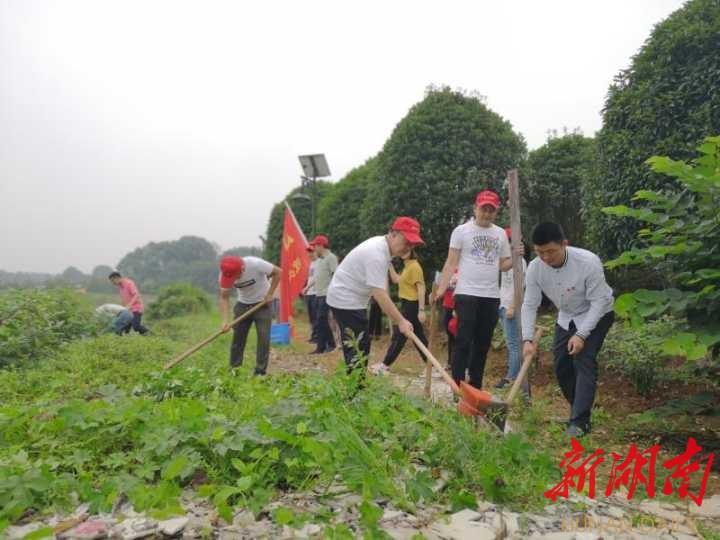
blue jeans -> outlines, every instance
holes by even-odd
[[[502,325],[508,352],[508,370],[505,379],[513,380],[518,376],[521,366],[520,335],[518,326],[518,322],[520,314],[516,312],[512,319],[506,318],[506,308],[502,307],[499,310],[499,314]]]

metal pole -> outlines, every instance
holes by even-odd
[[[311,208],[311,221],[312,235],[314,239],[316,232],[316,219],[315,214],[316,214],[315,210],[316,198],[316,178],[317,177],[313,176],[312,181],[312,185]]]

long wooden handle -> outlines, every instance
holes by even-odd
[[[215,339],[225,332],[221,329],[172,360],[165,365],[163,369],[167,370],[180,362]],[[268,301],[263,301],[245,312],[230,323],[230,327],[232,327],[262,307],[268,304]]]
[[[530,365],[535,354],[531,355],[526,355],[519,373],[515,380],[507,397],[506,402],[509,405],[515,397],[528,373]],[[537,351],[537,347],[542,336],[543,332],[543,328],[537,328],[534,335],[533,340]]]
[[[454,393],[459,394],[460,392],[459,387],[449,374],[445,370],[437,359],[432,354],[417,336],[411,332],[408,336],[414,343],[425,355],[432,363],[442,376],[443,378],[451,388]]]
[[[435,301],[430,303],[429,340],[428,349],[433,350],[434,348],[436,329],[436,320],[437,306]],[[432,375],[432,365],[429,361],[426,366],[425,379],[425,385],[424,389],[426,397],[431,397]],[[436,284],[433,282],[430,298],[434,300],[434,296],[436,291]]]

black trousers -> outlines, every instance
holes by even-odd
[[[412,323],[414,332],[425,346],[428,347],[428,341],[425,335],[423,326],[418,317],[419,311],[419,305],[418,301],[414,301],[401,299],[400,310],[403,316]],[[393,332],[391,342],[383,362],[386,366],[390,366],[397,358],[407,341],[407,337],[399,331],[397,326],[393,326]],[[415,346],[424,361],[427,362],[425,355]]]
[[[316,307],[316,295],[306,295],[305,298],[307,311],[308,313],[308,318],[311,329],[311,336],[310,340],[313,342],[317,342],[317,327],[316,322],[317,318]]]
[[[458,324],[452,366],[453,379],[458,382],[465,380],[466,369],[469,373],[469,383],[476,388],[482,388],[482,384],[487,354],[490,346],[494,330],[498,320],[500,299],[496,298],[477,297],[468,295],[455,294],[455,308],[458,318]]]
[[[131,325],[133,330],[134,330],[142,335],[148,333],[148,329],[142,324],[142,317],[143,313],[139,312],[132,312],[132,321]]]
[[[329,324],[329,320],[330,308],[326,301],[326,296],[321,296],[317,295],[315,301],[316,305],[317,351],[326,352],[335,349],[336,346],[332,331]]]
[[[571,409],[569,421],[589,432],[591,411],[597,389],[598,369],[597,356],[607,334],[614,321],[614,312],[609,312],[601,318],[595,328],[587,338],[584,347],[580,353],[574,356],[570,355],[567,349],[568,340],[576,333],[575,323],[571,322],[567,331],[556,323],[553,348],[555,373],[563,395],[570,405]]]
[[[332,313],[340,329],[344,359],[346,364],[348,373],[357,368],[366,369],[370,351],[370,342],[368,330],[368,318],[366,309],[349,310],[336,308],[332,307]]]
[[[372,297],[370,301],[369,316],[369,332],[371,337],[380,337],[382,334],[382,311],[379,305]]]
[[[270,334],[272,319],[272,309],[270,305],[266,305],[256,311],[248,318],[236,324],[233,329],[233,338],[230,351],[230,367],[242,366],[247,336],[251,326],[254,321],[257,335],[255,374],[264,375],[268,367],[270,347]],[[246,304],[237,302],[234,307],[234,315],[236,319],[257,304]]]
[[[447,335],[448,353],[448,367],[452,367],[452,357],[453,351],[455,344],[455,336],[450,332],[449,327],[449,323],[453,316],[453,309],[444,308],[444,327],[446,331]]]

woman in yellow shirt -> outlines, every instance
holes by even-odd
[[[399,286],[400,310],[402,314],[413,326],[413,330],[425,346],[429,345],[425,335],[422,323],[426,320],[424,311],[426,290],[423,271],[416,257],[414,250],[409,253],[403,260],[405,266],[399,276],[391,264],[389,269],[390,279]],[[404,347],[407,337],[394,326],[391,342],[383,362],[372,366],[371,371],[376,374],[386,373],[388,368],[396,359]],[[424,361],[428,361],[423,354],[417,349]]]

